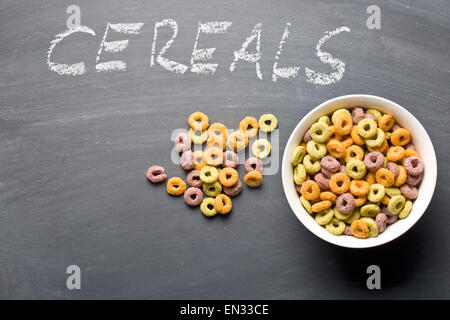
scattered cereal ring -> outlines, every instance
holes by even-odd
[[[318,212],[322,211],[331,207],[332,203],[332,202],[328,200],[323,200],[325,201],[320,201],[312,205],[312,212]]]
[[[350,134],[353,126],[353,121],[351,115],[342,113],[337,115],[336,115],[334,123],[335,127],[336,133],[340,135],[345,135]]]
[[[353,139],[354,143],[361,146],[365,144],[365,140],[359,135],[358,130],[358,126],[356,125],[354,126],[353,127],[351,133],[352,141]]]
[[[230,187],[237,183],[238,179],[239,178],[238,173],[235,169],[228,167],[222,169],[219,175],[219,182],[225,187]]]
[[[361,137],[365,139],[369,139],[373,137],[377,134],[377,125],[375,121],[369,118],[365,118],[358,123],[358,133]]]
[[[353,124],[356,125],[363,119],[364,119],[364,109],[360,107],[354,107],[351,112]]]
[[[405,202],[404,208],[400,211],[399,215],[398,215],[400,219],[403,219],[409,216],[409,215],[412,210],[412,206],[413,206],[412,202],[408,200],[408,201]]]
[[[263,166],[263,164],[261,160],[256,157],[251,157],[247,159],[244,165],[245,169],[245,170],[247,173],[255,170],[262,172]]]
[[[355,159],[353,159],[348,162],[346,166],[346,172],[348,176],[354,179],[359,179],[363,178],[366,174],[367,170],[365,165],[363,161]]]
[[[189,172],[186,178],[187,182],[189,186],[194,187],[200,188],[203,184],[203,182],[200,178],[200,171],[198,170],[193,170]]]
[[[380,211],[380,207],[374,204],[369,204],[365,205],[360,208],[360,212],[361,216],[368,217],[375,217]]]
[[[148,168],[146,175],[147,179],[153,183],[159,183],[165,180],[166,180],[167,176],[165,172],[165,171],[164,167],[155,165]]]
[[[328,190],[330,189],[329,184],[329,178],[328,178],[322,173],[317,173],[314,177],[314,179],[319,186],[322,190]],[[305,176],[306,179],[306,174]],[[306,171],[304,172],[306,173]]]
[[[171,195],[177,196],[182,194],[184,193],[186,189],[186,185],[184,181],[181,178],[177,177],[171,177],[167,182],[167,192]]]
[[[347,162],[354,159],[359,160],[363,160],[364,156],[364,152],[362,148],[357,145],[352,145],[346,149],[345,160]]]
[[[326,155],[327,151],[326,145],[315,141],[309,141],[306,146],[306,150],[313,160],[317,160],[322,158]]]
[[[418,196],[418,190],[416,187],[405,184],[399,187],[402,195],[406,198],[410,200],[415,200]]]
[[[304,155],[305,157],[306,151],[305,147],[301,146],[297,146],[294,150],[291,156],[291,163],[294,167],[295,166],[302,162]]]
[[[378,228],[376,223],[372,218],[368,217],[364,217],[360,219],[363,222],[368,226],[369,230],[369,236],[372,237],[376,237],[378,234]]]
[[[243,149],[247,147],[248,143],[248,136],[242,132],[240,131],[235,131],[228,136],[227,143],[229,148],[235,151],[238,151]]]
[[[206,164],[203,157],[203,152],[200,150],[196,150],[198,151],[194,151],[194,169],[197,170],[201,170]]]
[[[345,223],[337,219],[332,219],[332,221],[325,226],[326,230],[332,234],[337,235],[344,233],[346,227]]]
[[[407,179],[407,174],[406,169],[402,166],[399,165],[398,167],[399,171],[398,175],[394,183],[394,186],[399,187],[405,183]]]
[[[229,213],[232,209],[232,202],[230,198],[226,195],[224,194],[220,194],[215,198],[214,203],[214,207],[215,209],[218,213],[223,215]]]
[[[325,192],[321,192],[319,198],[320,196],[320,200],[324,201],[327,200],[332,201],[330,202],[335,203],[337,198],[337,197],[334,193],[327,191],[323,191]]]
[[[262,175],[259,171],[255,170],[254,171],[248,172],[244,177],[244,181],[247,186],[253,188],[259,187],[261,185],[262,181]]]
[[[258,122],[255,118],[248,116],[247,116],[240,122],[239,127],[240,131],[247,135],[249,138],[253,137],[257,134],[258,130]]]
[[[350,180],[348,176],[345,174],[340,172],[335,174],[330,178],[330,183],[329,181],[331,191],[338,194],[342,194],[348,191],[350,184]]]
[[[321,169],[321,164],[319,160],[313,160],[311,156],[309,154],[305,156],[303,160],[303,164],[305,168],[307,173],[312,175],[320,171]]]
[[[397,128],[399,129],[394,130],[391,135],[391,143],[396,146],[402,146],[407,145],[410,141],[410,133],[407,129],[401,128]]]
[[[356,196],[367,196],[370,190],[370,185],[367,181],[363,180],[353,180],[350,182],[350,186],[349,189],[352,194]]]
[[[370,190],[367,196],[368,200],[375,203],[381,201],[385,195],[385,189],[383,185],[379,184],[373,184],[370,186]]]
[[[219,171],[215,167],[209,166],[204,166],[200,171],[200,178],[202,182],[207,184],[211,184],[217,181],[219,177]]]
[[[352,212],[355,206],[355,202],[353,196],[349,193],[344,193],[337,197],[336,203],[336,207],[339,211],[341,213],[347,215]]]
[[[183,152],[190,149],[191,145],[191,141],[190,135],[184,132],[179,132],[181,133],[178,133],[174,140],[174,147],[177,152]]]
[[[421,175],[424,171],[424,166],[423,162],[420,158],[416,157],[412,156],[414,157],[407,157],[403,163],[403,165],[409,175],[416,176]]]
[[[210,166],[218,166],[223,164],[223,153],[222,148],[214,147],[209,147],[204,151],[203,156],[206,164]]]
[[[239,160],[238,156],[237,155],[234,151],[228,150],[224,152],[224,166],[227,167],[235,168],[238,166]]]
[[[294,182],[295,184],[300,185],[306,180],[306,171],[305,167],[301,164],[300,164],[294,168],[293,176]]]
[[[310,131],[311,138],[317,143],[321,143],[325,142],[329,138],[331,134],[329,126],[326,123],[322,122],[316,122],[311,126]]]
[[[196,130],[205,131],[209,124],[209,119],[207,115],[202,112],[194,112],[189,116],[188,121],[189,124],[192,129]]]
[[[194,144],[202,144],[206,141],[208,137],[208,133],[206,130],[202,131],[195,131],[194,129],[190,128],[189,131],[189,135],[191,139]]]
[[[216,216],[217,212],[214,205],[215,199],[211,197],[207,197],[209,198],[204,198],[200,206],[200,209],[203,214],[208,217]]]
[[[253,142],[252,147],[252,153],[257,157],[261,159],[265,158],[270,155],[271,150],[271,146],[270,142],[266,139],[258,139]]]
[[[184,193],[184,200],[188,206],[196,206],[200,204],[203,200],[203,195],[202,190],[196,187],[189,187]]]
[[[400,213],[404,207],[405,205],[406,200],[404,196],[400,195],[396,195],[392,197],[387,207],[389,212],[396,215]]]
[[[208,129],[208,134],[209,138],[207,144],[209,146],[216,146],[222,148],[222,150],[225,150],[226,146],[227,134],[227,127],[224,125],[220,123],[213,123]]]
[[[379,128],[377,128],[376,135],[371,138],[369,138],[365,139],[365,142],[368,147],[370,147],[374,148],[382,146],[385,140],[385,135],[384,131]]]
[[[223,189],[224,193],[230,196],[237,196],[242,190],[242,184],[240,180],[238,179],[235,185],[234,185],[230,187],[224,187]]]
[[[355,238],[365,239],[369,237],[370,233],[368,225],[363,221],[361,220],[356,220],[352,222],[350,226],[350,230],[353,236],[357,237]]]
[[[204,183],[202,189],[203,187],[203,192],[209,197],[215,197],[222,192],[222,185],[217,181],[216,181],[212,183]]]
[[[387,153],[386,157],[387,155],[388,160],[393,161],[399,161],[404,157],[405,151],[403,147],[399,146],[393,146],[388,149]]]
[[[307,200],[315,200],[319,198],[320,196],[320,189],[318,185],[315,181],[311,180],[309,180],[302,183],[301,189],[301,193],[303,197]]]
[[[375,175],[376,180],[377,182],[385,187],[390,187],[395,184],[393,183],[395,182],[394,175],[390,170],[383,168],[379,168],[381,169],[378,169]]]
[[[264,132],[271,132],[276,129],[278,122],[277,118],[272,114],[262,114],[258,122],[259,127],[259,131],[260,130]]]
[[[333,209],[329,208],[317,213],[315,217],[315,221],[320,225],[325,225],[331,222],[333,218],[334,214],[334,213]]]
[[[226,148],[226,138],[222,136],[217,136],[215,135],[211,136],[208,132],[207,146],[210,147],[214,147],[222,149],[220,150],[225,150]],[[209,130],[208,131],[209,133]]]

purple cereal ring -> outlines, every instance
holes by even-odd
[[[239,160],[237,155],[234,151],[228,150],[224,153],[224,166],[227,167],[236,168],[238,165]]]
[[[244,165],[245,169],[245,170],[247,173],[255,170],[261,172],[263,167],[263,164],[261,160],[255,157],[251,157],[247,159]]]
[[[424,165],[422,160],[419,157],[413,156],[406,158],[403,164],[408,174],[413,176],[417,176],[423,173],[424,169]]]
[[[200,204],[202,202],[203,198],[203,194],[202,190],[196,187],[189,187],[184,193],[184,200],[188,206],[196,206]]]
[[[202,187],[203,183],[201,179],[200,178],[200,171],[198,170],[191,170],[193,171],[189,172],[186,178],[188,185],[192,187],[196,187],[198,188]]]
[[[329,190],[330,188],[329,183],[329,179],[322,173],[317,173],[314,177],[314,179],[319,186],[322,190]]]
[[[339,212],[343,214],[348,214],[352,212],[355,206],[355,202],[353,196],[349,193],[345,193],[337,197],[336,202],[336,206]]]
[[[335,173],[339,170],[340,166],[340,162],[336,159],[331,156],[327,155],[321,159],[321,166],[330,172]]]
[[[380,168],[384,165],[384,157],[382,153],[378,152],[369,152],[364,158],[364,163],[368,169],[371,169],[376,170]]]
[[[346,166],[344,165],[340,165],[339,172],[346,174],[347,174],[346,170]]]
[[[419,185],[423,178],[423,173],[417,176],[412,176],[408,174],[407,176],[406,183],[407,184],[411,186],[415,186],[415,187]]]
[[[395,180],[398,176],[399,172],[399,168],[397,164],[393,162],[388,162],[386,168],[394,174],[394,178]]]
[[[181,167],[185,170],[189,170],[193,169],[194,165],[194,154],[192,151],[188,150],[184,152],[183,153],[180,161]]]
[[[236,183],[233,186],[229,187],[223,187],[223,189],[224,193],[230,196],[237,196],[242,190],[242,184],[239,178]]]
[[[402,195],[406,198],[410,200],[415,200],[418,196],[418,190],[416,187],[408,185],[406,183],[401,186],[400,187],[400,191]]]
[[[395,123],[392,128],[391,130],[392,132],[400,128],[403,128],[397,123]]]
[[[331,177],[334,173],[326,169],[322,166],[321,171],[327,178],[331,178]]]
[[[353,235],[350,229],[350,226],[348,225],[346,225],[346,227],[344,231],[344,234],[347,235],[351,236]]]
[[[307,143],[308,142],[313,138],[311,138],[310,129],[308,129],[304,135],[303,140],[303,142]]]
[[[372,114],[366,113],[364,114],[364,118],[369,118],[375,121],[376,121],[375,115],[374,117]]]
[[[174,142],[174,147],[177,152],[184,152],[190,149],[191,145],[191,140],[190,135],[184,132],[181,132],[175,137]]]
[[[354,107],[351,113],[352,116],[353,124],[356,125],[365,117],[364,109],[363,109],[360,107]]]
[[[147,179],[151,181],[153,183],[159,183],[165,180],[166,180],[167,176],[165,172],[165,169],[161,166],[156,166],[156,165],[148,168],[146,175]]]
[[[397,221],[398,217],[398,215],[391,214],[388,210],[387,206],[385,205],[381,205],[380,209],[380,213],[384,213],[385,214],[387,218],[386,222],[388,223],[386,224],[391,224]]]
[[[385,213],[381,213],[381,212],[376,216],[375,221],[377,225],[379,233],[381,233],[385,231],[387,224],[387,216]]]
[[[411,149],[415,151],[416,151],[416,150],[415,146],[411,143],[410,143],[405,147],[405,151],[407,149]]]

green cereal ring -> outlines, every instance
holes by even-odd
[[[305,168],[307,173],[312,175],[320,171],[321,169],[321,165],[320,160],[313,160],[311,156],[312,155],[307,154],[303,159],[303,164]]]
[[[306,170],[305,168],[301,163],[294,168],[293,177],[295,184],[300,185],[305,181],[306,177]]]
[[[351,116],[351,113],[346,109],[339,109],[337,110],[332,114],[331,121],[334,125],[336,117],[336,116],[341,113],[343,113],[347,114]]]
[[[400,213],[399,214],[399,218],[402,219],[403,219],[409,216],[409,215],[412,210],[413,203],[412,202],[408,200],[407,202],[406,200],[404,207]]]
[[[271,146],[270,142],[266,139],[258,139],[253,142],[252,147],[252,152],[257,158],[261,159],[265,158],[270,155],[271,150]]]
[[[382,116],[381,112],[376,109],[370,108],[366,110],[366,113],[373,115],[376,119],[377,123],[381,118]]]
[[[344,214],[340,212],[337,208],[336,206],[334,209],[334,217],[339,220],[345,220],[349,218],[352,214],[352,212],[348,214]]]
[[[210,184],[204,183],[203,186],[203,190],[205,194],[209,197],[215,197],[222,192],[222,185],[217,181],[215,182]]]
[[[318,120],[317,122],[322,122],[326,124],[328,126],[332,125],[331,124],[330,118],[327,116],[321,116]]]
[[[361,216],[366,217],[376,217],[376,216],[380,211],[380,207],[374,204],[368,204],[366,205],[365,205],[360,208],[360,212]]]
[[[358,133],[361,137],[365,139],[369,139],[376,135],[377,133],[377,125],[375,121],[369,118],[364,118],[357,124],[358,128]]]
[[[334,214],[334,213],[333,209],[330,208],[328,209],[323,210],[316,214],[315,219],[316,222],[320,225],[325,225],[331,222],[333,218]]]
[[[374,137],[367,139],[365,139],[365,142],[368,147],[374,148],[379,147],[384,143],[385,139],[385,135],[384,131],[377,127],[376,134]]]
[[[264,132],[271,132],[276,129],[278,122],[277,118],[272,114],[262,114],[258,122],[259,130],[263,131]]]
[[[388,204],[388,211],[392,214],[398,215],[403,209],[405,205],[406,200],[404,196],[400,195],[394,195],[390,200]]]
[[[297,146],[294,150],[291,156],[291,164],[294,166],[298,165],[301,161],[302,162],[304,155],[305,157],[306,151],[306,150],[304,146]]]
[[[358,220],[360,217],[360,208],[354,208],[353,212],[351,213],[350,217],[349,217],[343,221],[347,222],[346,223],[350,224],[354,221]]]
[[[332,219],[332,221],[325,226],[326,230],[332,234],[336,235],[340,235],[345,231],[346,227],[345,223],[337,219]]]
[[[348,176],[354,179],[361,179],[365,176],[367,171],[364,162],[360,160],[356,159],[352,159],[347,163],[346,168],[346,172]]]
[[[366,217],[364,217],[359,220],[363,221],[368,226],[369,230],[369,236],[372,237],[376,237],[378,234],[378,228],[376,223],[372,218]]]
[[[370,187],[369,194],[368,192],[367,198],[369,201],[374,203],[379,202],[382,200],[385,195],[385,188],[383,185],[379,184],[372,184]]]
[[[202,212],[205,216],[210,217],[215,216],[217,213],[216,209],[215,211],[214,200],[216,199],[209,197],[204,199],[203,200],[200,206],[201,213]]]
[[[299,198],[301,203],[305,209],[309,214],[312,214],[312,207],[309,201],[307,200],[302,196]]]
[[[325,144],[319,143],[313,140],[312,140],[308,142],[306,146],[306,149],[308,153],[314,160],[318,160],[325,156],[327,152],[327,148]]]
[[[193,131],[195,130],[192,128],[190,128],[188,133],[191,138],[192,142],[195,144],[202,144],[206,141],[208,137],[208,133],[207,130],[202,131],[198,130]]]
[[[322,143],[326,141],[330,137],[331,133],[330,129],[326,123],[322,122],[316,122],[311,126],[310,131],[311,137],[315,142]]]
[[[401,195],[401,192],[399,188],[393,187],[389,187],[385,188],[385,193],[390,197],[392,197],[396,195]]]
[[[211,184],[217,181],[219,177],[219,171],[215,167],[209,166],[204,166],[200,171],[199,176],[201,181],[208,184]]]

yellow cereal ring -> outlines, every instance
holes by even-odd
[[[332,219],[332,221],[325,226],[326,230],[332,234],[336,235],[340,235],[345,232],[346,227],[345,223],[337,219]]]
[[[206,129],[209,125],[209,119],[207,115],[205,113],[201,112],[194,112],[189,116],[188,121],[189,124],[191,128],[197,131],[205,131]]]
[[[367,146],[372,148],[381,147],[384,143],[386,141],[385,139],[385,135],[384,131],[379,128],[377,128],[376,135],[371,138],[365,139],[365,142]]]
[[[365,205],[360,208],[360,212],[361,216],[366,217],[376,217],[376,216],[380,211],[380,207],[374,204],[368,204],[366,205]]]
[[[333,202],[331,203],[335,203],[336,201],[337,197],[334,193],[327,191],[323,191],[325,192],[321,192],[319,198],[320,196],[320,200],[324,201],[327,200]]]
[[[358,126],[356,125],[354,126],[353,127],[351,133],[352,141],[353,139],[354,143],[361,146],[365,144],[365,140],[359,135],[358,130]]]
[[[407,202],[406,200],[404,207],[400,213],[399,214],[399,218],[402,219],[403,219],[409,216],[409,215],[412,210],[413,203],[412,202],[408,200]]]
[[[190,128],[188,132],[189,136],[190,136],[193,143],[196,144],[202,144],[207,140],[208,136],[208,132],[205,130],[203,131],[195,130],[191,128]]]
[[[350,186],[349,189],[352,194],[359,197],[360,196],[366,197],[370,190],[370,183],[364,180],[353,180],[350,182]]]
[[[331,124],[330,118],[327,116],[321,116],[318,120],[317,122],[322,122],[326,124],[328,126],[332,125]]]
[[[392,128],[395,123],[395,121],[392,115],[388,113],[385,113],[378,121],[378,127],[384,131],[388,131]]]
[[[383,168],[379,168],[381,169],[378,169],[375,175],[376,180],[378,184],[380,184],[385,187],[392,187],[390,186],[394,185],[395,179],[394,175],[390,170]]]
[[[370,235],[369,229],[368,225],[364,222],[360,220],[356,220],[351,223],[350,230],[354,237],[355,236],[357,238],[364,239],[368,238]]]
[[[367,169],[363,161],[355,159],[349,161],[346,165],[346,171],[348,176],[354,179],[361,179],[366,175]]]
[[[334,212],[333,209],[329,208],[330,209],[327,209],[317,213],[315,217],[315,221],[320,225],[325,225],[331,222],[334,216]]]
[[[215,199],[211,197],[207,197],[209,198],[204,198],[200,206],[200,209],[203,214],[208,217],[216,216],[217,212],[215,208]]]
[[[171,195],[178,196],[184,193],[186,189],[186,184],[181,178],[177,177],[171,177],[167,182],[167,192]]]
[[[205,150],[203,154],[204,159],[207,165],[212,166],[219,166],[223,164],[224,156],[223,151],[221,148],[217,147],[210,147]]]
[[[312,211],[314,212],[318,212],[322,211],[331,207],[332,203],[332,202],[328,200],[324,200],[316,203],[312,205]]]
[[[255,170],[254,171],[248,172],[244,177],[244,181],[246,185],[252,188],[255,188],[260,186],[262,182],[262,175],[259,171]]]
[[[401,195],[394,195],[389,202],[388,207],[388,211],[392,214],[398,215],[403,209],[405,205],[406,201],[405,197]]]
[[[215,182],[210,184],[206,183],[203,184],[202,189],[203,187],[203,192],[209,197],[215,197],[221,193],[222,191],[222,186],[218,181]]]
[[[235,131],[229,135],[227,139],[227,143],[229,148],[235,151],[238,151],[246,148],[248,144],[248,135],[247,135],[241,131]]]
[[[346,223],[350,224],[354,221],[359,219],[360,217],[360,212],[359,208],[354,208],[353,212],[352,212],[348,218],[344,220]]]
[[[305,209],[309,214],[312,214],[312,207],[309,201],[307,200],[302,196],[300,197],[299,198],[299,199],[301,203]]]
[[[336,121],[337,116],[340,114],[348,115],[351,116],[351,113],[346,109],[342,108],[340,109],[336,109],[338,110],[334,111],[331,118],[331,122],[334,124]]]
[[[303,164],[307,173],[312,175],[320,171],[321,169],[321,165],[320,160],[313,160],[311,156],[312,155],[307,154],[303,159]]]
[[[305,167],[301,164],[298,164],[294,169],[293,175],[294,183],[298,185],[300,185],[305,181],[306,177],[306,171]]]
[[[348,191],[348,190],[350,186],[350,179],[346,174],[339,172],[331,176],[329,183],[331,191],[338,194],[342,194]]]
[[[394,183],[395,188],[396,187],[399,187],[405,183],[407,178],[407,172],[405,168],[403,166],[399,165],[399,173]]]
[[[306,150],[304,146],[297,146],[291,156],[291,163],[293,166],[297,166],[298,164],[302,162],[304,155],[305,157],[306,151]]]
[[[219,182],[225,187],[231,187],[236,184],[239,178],[238,173],[236,170],[230,167],[226,167],[221,170],[221,171],[219,175]]]
[[[407,129],[403,128],[399,128],[395,130],[394,130],[391,135],[391,143],[394,145],[398,146],[402,146],[407,145],[410,141],[410,137],[411,139],[410,133]]]
[[[336,133],[340,135],[345,135],[350,134],[353,126],[353,121],[351,115],[342,113],[335,116],[335,121],[333,122],[335,127]]]
[[[364,152],[362,148],[357,145],[352,145],[346,148],[345,161],[348,162],[351,160],[355,159],[358,160],[362,160],[364,156]]]
[[[344,214],[339,211],[337,207],[334,207],[334,217],[339,220],[345,220],[350,217],[353,211],[347,214]]]
[[[260,130],[264,132],[271,132],[276,129],[278,122],[277,118],[272,114],[262,114],[258,122],[259,127],[259,131]]]
[[[303,197],[307,200],[314,200],[319,199],[320,195],[320,188],[316,182],[312,180],[309,180],[304,182],[301,186],[301,193]]]
[[[365,139],[369,139],[373,137],[377,134],[377,125],[375,121],[369,118],[363,118],[358,124],[358,133],[361,137]]]
[[[401,193],[400,189],[395,187],[389,187],[385,188],[386,193],[389,197],[393,197],[395,195],[400,195]]]
[[[200,179],[203,183],[210,184],[211,184],[217,181],[219,177],[219,171],[215,167],[209,166],[204,166],[200,171],[199,175]]]
[[[385,188],[383,185],[379,184],[373,184],[370,186],[370,190],[368,195],[367,196],[368,200],[371,202],[376,203],[381,201],[385,195]]]
[[[240,131],[247,135],[249,138],[253,137],[257,134],[258,130],[258,121],[253,117],[247,116],[240,122],[239,127]]]
[[[373,147],[367,146],[367,149],[372,152],[379,152],[384,154],[385,153],[388,146],[387,140],[385,139],[381,146],[375,147]]]
[[[223,194],[219,194],[214,200],[214,208],[218,213],[223,215],[228,213],[231,211],[232,207],[232,202],[230,198],[227,195]]]
[[[375,117],[376,121],[379,121],[380,120],[382,116],[381,112],[376,109],[372,108],[370,108],[366,110],[366,113],[373,115]]]
[[[388,160],[396,162],[396,161],[400,161],[405,155],[405,151],[403,147],[399,146],[393,146],[388,149],[386,156]]]
[[[271,146],[270,142],[266,139],[258,139],[253,142],[252,147],[252,152],[257,158],[261,159],[265,158],[270,155],[271,150]]]
[[[322,122],[317,122],[312,125],[310,129],[310,133],[312,140],[318,143],[322,143],[326,141],[331,136],[331,132],[329,127],[326,123]]]
[[[326,145],[321,143],[319,143],[313,140],[312,140],[308,142],[306,146],[306,150],[313,160],[317,160],[320,159],[326,155],[327,151]]]

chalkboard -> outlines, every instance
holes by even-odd
[[[0,298],[65,299],[90,298],[207,299],[450,298],[450,243],[448,201],[449,159],[450,5],[447,1],[378,1],[380,29],[369,18],[378,11],[367,9],[375,1],[201,1],[134,1],[21,1],[3,0],[0,9]],[[375,94],[392,100],[409,109],[424,125],[437,150],[439,177],[434,199],[423,218],[404,237],[376,249],[352,250],[335,247],[315,237],[297,221],[284,196],[279,173],[265,176],[261,189],[245,191],[233,201],[233,212],[227,217],[204,218],[197,208],[189,209],[181,199],[168,196],[163,185],[151,185],[145,178],[146,169],[153,164],[163,165],[170,176],[185,176],[181,168],[170,161],[173,129],[187,128],[187,116],[194,111],[202,111],[233,129],[244,116],[274,113],[279,119],[280,154],[293,128],[308,111],[327,99],[350,93]],[[216,65],[214,72],[193,72],[191,59],[195,44],[197,49],[216,48],[208,62]],[[366,284],[368,265],[379,265],[382,273],[382,290],[368,290]],[[70,290],[66,286],[71,264],[81,269],[81,289]],[[178,34],[162,56],[179,64],[170,72],[157,59],[162,48],[174,34],[174,21]],[[259,36],[259,53],[232,63],[248,38],[254,35],[247,51],[255,53]],[[88,28],[61,38],[71,22]],[[332,75],[328,85],[306,71]],[[274,62],[287,73],[273,81]],[[326,51],[334,58],[334,64],[322,62]],[[80,20],[76,20],[76,7],[66,10],[73,4],[80,9]],[[68,69],[59,65],[85,62]],[[202,25],[208,22],[232,22],[228,24]],[[152,54],[156,26],[158,37]],[[117,61],[106,66],[99,63]]]

